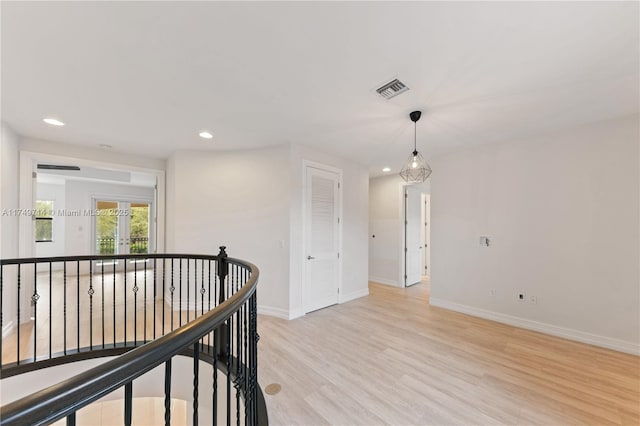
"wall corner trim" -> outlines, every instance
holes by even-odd
[[[513,316],[453,302],[436,298],[431,298],[429,302],[431,306],[447,309],[453,311],[518,327],[592,345],[614,350],[635,355],[640,355],[640,343],[625,341],[572,329]]]
[[[344,294],[345,295],[341,294],[339,297],[339,303],[345,303],[354,300],[358,298],[364,297],[369,295],[369,290],[370,289],[367,288],[363,289]]]
[[[368,280],[372,282],[391,286],[396,287],[402,288],[402,286],[399,282],[395,280],[391,280],[383,278],[372,276],[368,276]]]
[[[291,320],[299,317],[304,315],[304,312],[300,310],[289,310],[268,306],[258,305],[258,314],[270,316],[287,320]]]

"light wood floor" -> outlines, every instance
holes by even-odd
[[[315,312],[293,321],[259,315],[259,380],[263,389],[270,383],[279,383],[283,388],[277,395],[266,395],[271,425],[491,425],[495,424],[526,425],[613,424],[640,425],[640,358],[513,327],[429,306],[428,301],[428,283],[401,289],[370,283],[370,296]],[[24,328],[21,337],[23,358],[31,357],[32,330]],[[8,338],[3,346],[3,362],[15,360],[15,344]],[[43,342],[38,335],[38,353],[48,353],[48,333],[43,333]],[[81,308],[81,325],[88,322],[87,309]],[[54,334],[54,351],[60,349],[60,337]],[[156,315],[156,326],[162,323],[159,308]],[[107,331],[107,340],[112,339],[113,329]],[[121,340],[122,330],[116,330],[117,340]],[[86,332],[81,339],[81,346],[86,345]],[[154,322],[152,315],[147,317],[147,325]],[[37,319],[50,323],[44,314]],[[55,308],[52,322],[58,323]],[[113,300],[109,294],[105,294],[105,301]],[[153,310],[147,305],[147,316]]]
[[[640,425],[640,358],[456,313],[428,305],[428,283],[401,289],[370,283],[370,296],[315,312],[293,321],[259,316],[260,345],[259,378],[263,388],[272,383],[282,384],[281,393],[266,396],[271,425],[454,425],[491,425],[495,424],[526,425],[613,424]]]

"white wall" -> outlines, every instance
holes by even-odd
[[[86,209],[93,209],[93,197],[114,198],[125,200],[132,197],[139,199],[144,198],[153,200],[154,192],[153,188],[128,185],[121,185],[97,182],[67,180],[66,184],[65,207],[68,211],[82,211]],[[92,226],[93,217],[89,215],[80,215],[78,216],[66,216],[65,221],[65,255],[69,256],[94,254]]]
[[[356,298],[368,295],[368,283],[367,276],[368,264],[367,247],[368,219],[368,168],[354,162],[330,155],[314,149],[300,145],[291,145],[290,160],[291,185],[290,190],[290,259],[289,318],[294,318],[304,314],[303,297],[303,266],[304,258],[302,209],[303,205],[303,161],[308,160],[341,169],[343,173],[342,192],[343,201],[341,270],[342,286],[339,302],[343,303]]]
[[[289,270],[289,150],[286,145],[267,149],[223,152],[178,151],[168,160],[167,179],[167,240],[169,252],[217,254],[219,246],[226,245],[229,256],[251,261],[260,268],[260,278],[258,292],[258,305],[286,313],[288,306]]]
[[[603,122],[543,137],[465,150],[441,157],[433,160],[432,193],[432,247],[431,304],[629,352],[640,353],[639,191],[639,117],[635,116],[626,119]],[[479,242],[480,235],[492,236],[492,247],[481,248]],[[528,301],[520,303],[515,295],[519,292],[526,293]],[[536,295],[537,304],[528,300]]]
[[[170,252],[196,252],[217,254],[219,245],[226,245],[230,256],[248,260],[256,264],[261,272],[258,294],[259,312],[286,318],[293,318],[304,314],[302,299],[302,192],[303,160],[315,161],[343,170],[343,249],[341,302],[368,294],[367,279],[367,209],[368,175],[365,167],[297,145],[285,145],[264,149],[229,152],[208,152],[178,151],[167,161],[167,241]]]
[[[42,257],[65,256],[65,225],[66,219],[64,215],[54,214],[52,221],[52,242],[36,242],[36,257]],[[65,208],[65,193],[66,189],[64,184],[52,184],[37,182],[37,200],[49,200],[54,202],[54,212]]]
[[[7,210],[19,208],[18,190],[19,176],[18,172],[19,158],[19,141],[17,135],[2,122],[0,140],[0,258],[18,258],[18,216],[11,214]],[[16,314],[15,303],[17,290],[15,281],[13,280],[14,274],[6,274],[3,283],[5,293],[3,299],[3,321],[2,326],[3,332],[8,331],[15,320]],[[4,272],[9,272],[10,267]]]

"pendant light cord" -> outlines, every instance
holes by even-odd
[[[414,152],[417,152],[417,122],[414,122]]]

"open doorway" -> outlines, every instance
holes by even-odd
[[[403,235],[404,245],[403,249],[404,281],[404,287],[408,287],[420,283],[429,277],[430,269],[430,195],[424,185],[410,185],[404,187],[404,212]]]

